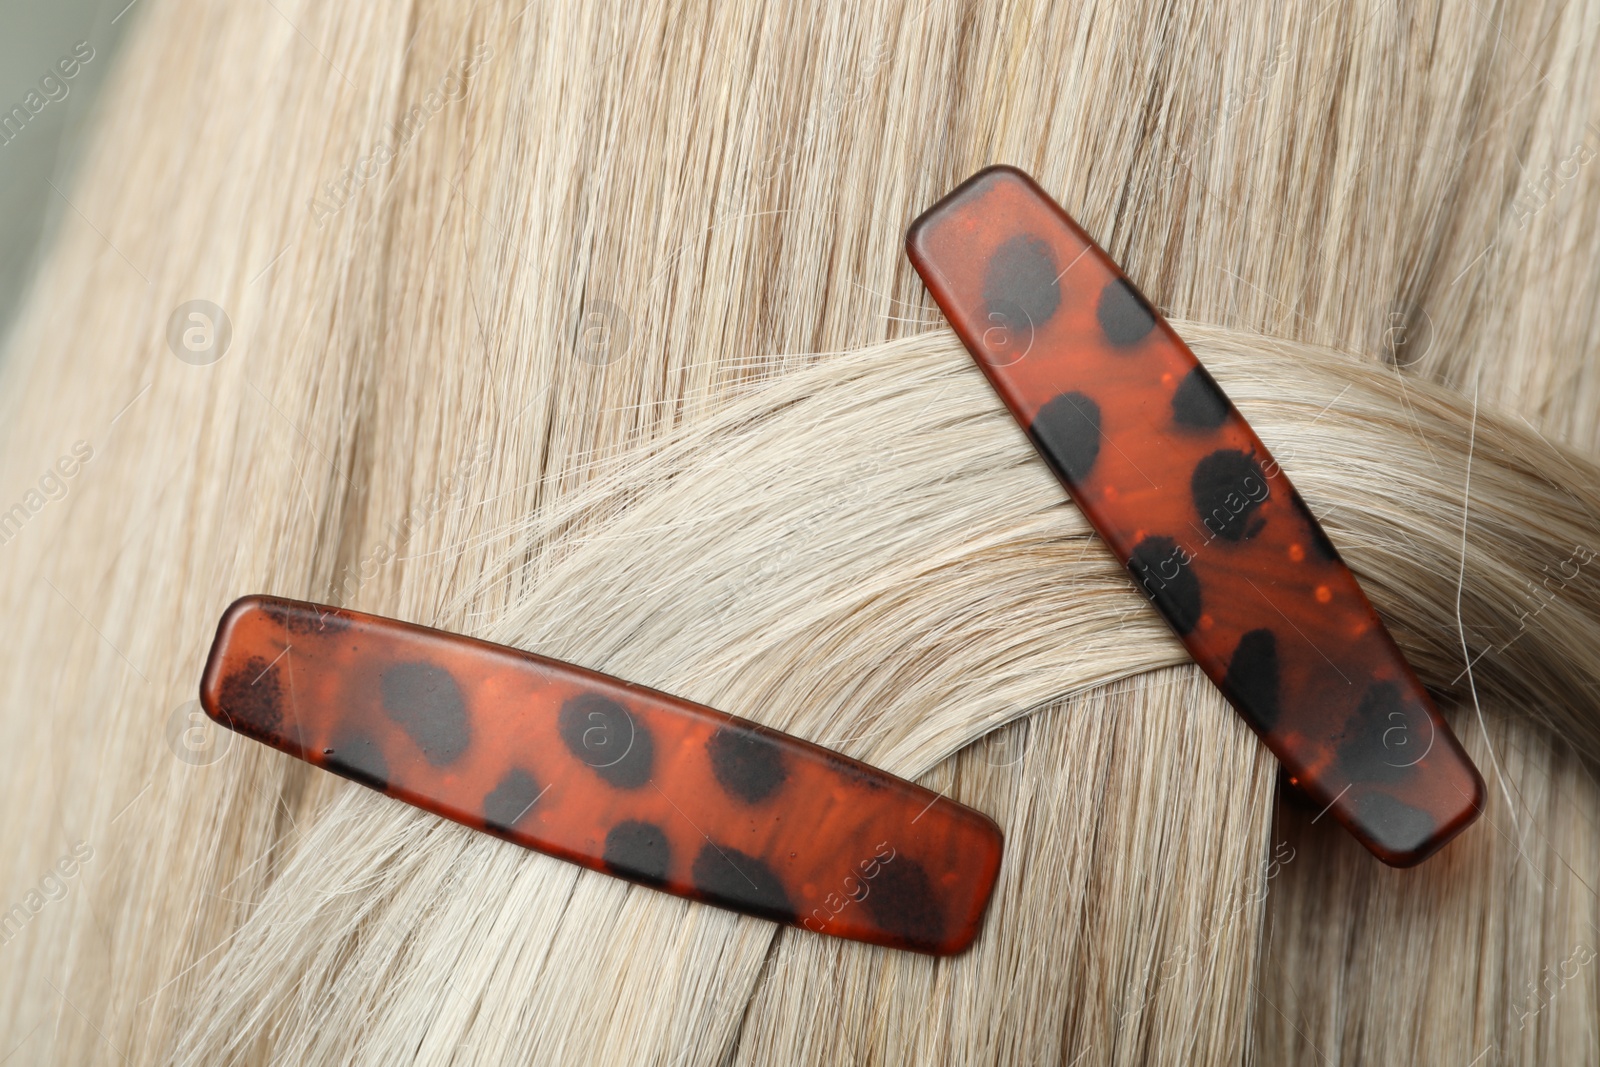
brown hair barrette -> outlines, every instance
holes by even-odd
[[[683,897],[850,940],[941,955],[961,952],[974,940],[998,872],[1003,836],[990,818],[912,783],[798,738],[672,696],[525,651],[371,615],[261,595],[238,599],[222,616],[201,684],[201,705],[216,723],[425,810],[528,848]]]

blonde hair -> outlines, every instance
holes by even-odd
[[[1314,4],[1301,8],[838,4],[821,11],[573,5],[226,5],[144,0],[64,224],[10,340],[0,388],[0,480],[28,515],[0,554],[0,585],[18,621],[3,656],[4,891],[27,915],[0,950],[0,1048],[30,1062],[1324,1062],[1569,1062],[1595,1056],[1596,788],[1584,762],[1600,754],[1600,484],[1594,245],[1600,196],[1579,164],[1600,52],[1592,5],[1540,2],[1486,18]],[[531,648],[758,719],[919,780],[996,817],[1008,835],[1000,885],[975,949],[942,961],[817,937],[634,887],[468,831],[228,735],[191,735],[190,702],[218,613],[251,590],[331,601]],[[1317,813],[1277,803],[1276,764],[1117,571],[936,314],[900,251],[906,223],[962,177],[991,160],[1030,169],[1161,304],[1298,484],[1484,770],[1492,796],[1481,822],[1415,872],[1384,869]],[[65,490],[25,495],[51,469]]]

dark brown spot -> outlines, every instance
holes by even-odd
[[[671,864],[671,846],[665,834],[657,825],[642,821],[625,821],[613,827],[606,837],[603,854],[606,865],[614,874],[648,885],[660,885],[664,882]]]
[[[1202,609],[1202,592],[1188,553],[1171,538],[1152,535],[1139,542],[1131,554],[1127,566],[1136,583],[1180,636],[1189,633],[1198,622]]]
[[[446,670],[427,662],[407,662],[394,665],[384,672],[381,682],[381,696],[386,713],[401,726],[422,751],[429,763],[437,767],[449,766],[470,747],[471,732],[464,697],[453,676]]]
[[[781,923],[792,923],[795,917],[792,904],[777,874],[761,860],[726,845],[720,846],[708,842],[697,854],[691,873],[697,892],[707,901],[753,914]]]
[[[924,868],[909,858],[898,856],[881,867],[876,877],[866,884],[871,888],[863,902],[874,923],[883,931],[907,946],[937,946],[944,938],[945,920],[938,898]]]
[[[358,783],[380,791],[385,791],[388,785],[389,767],[382,751],[370,738],[356,734],[343,735],[333,747],[324,750],[322,762],[326,769]]]
[[[653,772],[653,739],[648,729],[620,704],[601,694],[590,692],[577,695],[564,703],[558,717],[558,730],[570,753],[594,770],[603,780],[616,787],[627,789],[641,787],[649,781]]]
[[[1270,629],[1250,630],[1243,635],[1230,659],[1222,689],[1248,721],[1259,731],[1271,731],[1277,724],[1280,712],[1279,696],[1280,674],[1276,637]]]
[[[984,298],[990,312],[990,321],[1004,320],[1002,324],[1021,334],[1031,336],[1032,330],[1046,322],[1056,311],[1060,302],[1058,271],[1050,246],[1038,237],[1022,234],[1009,239],[996,250],[985,272]]]
[[[520,768],[512,768],[502,778],[495,788],[486,796],[483,807],[485,824],[489,829],[504,834],[510,833],[521,819],[530,811],[541,794],[541,790],[532,775]]]
[[[747,804],[759,803],[777,791],[787,779],[788,771],[781,746],[762,730],[741,725],[727,724],[718,729],[706,744],[714,776],[722,788],[732,797]]]
[[[1403,854],[1413,854],[1431,843],[1439,828],[1434,817],[1425,811],[1411,806],[1379,790],[1369,790],[1355,794],[1353,805],[1356,816],[1375,842],[1385,850]]]
[[[278,665],[261,657],[251,657],[242,667],[224,678],[219,697],[219,709],[227,718],[232,729],[269,742],[282,732],[282,685]]]
[[[1106,285],[1100,296],[1097,308],[1097,316],[1102,329],[1110,342],[1116,347],[1129,347],[1137,344],[1147,336],[1155,324],[1155,313],[1141,293],[1124,278],[1118,277]]]
[[[1339,766],[1345,776],[1357,783],[1402,781],[1411,775],[1411,768],[1428,750],[1434,739],[1432,718],[1424,707],[1410,697],[1394,682],[1382,681],[1371,684],[1366,690],[1337,742]]]
[[[1253,537],[1263,528],[1265,520],[1255,515],[1261,504],[1271,494],[1265,475],[1253,457],[1241,451],[1225,449],[1213,452],[1198,463],[1191,478],[1192,499],[1206,529],[1216,537],[1235,542]]]
[[[1204,368],[1197,364],[1183,379],[1174,393],[1171,403],[1174,421],[1182,427],[1198,430],[1210,430],[1219,427],[1226,419],[1231,409],[1230,401]]]
[[[1097,403],[1087,395],[1076,391],[1058,395],[1042,407],[1029,427],[1029,433],[1035,444],[1052,468],[1070,485],[1077,485],[1089,476],[1099,452],[1101,440],[1101,412]]]

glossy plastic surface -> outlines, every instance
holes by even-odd
[[[536,655],[393,620],[278,598],[255,596],[239,599],[223,615],[202,682],[201,702],[209,716],[226,727],[416,806],[533,849],[676,894],[830,935],[934,954],[959,953],[974,939],[999,868],[1003,835],[988,817],[911,783],[799,739],[673,697]]]
[[[1473,820],[1482,806],[1483,782],[1318,523],[1257,437],[1185,345],[1110,259],[1030,177],[1011,167],[980,171],[917,220],[907,234],[908,255],[957,333],[1074,500],[1202,667],[1282,762],[1293,781],[1383,861],[1400,867],[1420,862]]]

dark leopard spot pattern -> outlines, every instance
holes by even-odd
[[[992,891],[1004,841],[998,827],[977,813],[908,782],[774,730],[570,664],[400,621],[346,611],[340,633],[300,623],[291,635],[285,619],[312,619],[323,608],[257,595],[236,600],[223,615],[200,685],[200,705],[213,722],[259,736],[264,743],[426,811],[511,843],[694,900],[794,924],[797,901],[850,892],[846,880],[894,829],[913,824],[930,881],[946,914],[959,917],[942,940],[909,946],[943,955],[962,950],[976,933],[976,918]],[[470,721],[468,749],[446,768],[430,763],[419,744],[439,753],[429,714],[462,708]],[[858,903],[831,915],[826,933],[878,945],[900,944]],[[229,719],[224,703],[257,722],[255,729]]]
[[[1225,693],[1251,724],[1261,731],[1270,731],[1276,727],[1280,715],[1279,696],[1280,674],[1276,637],[1270,629],[1261,628],[1246,632],[1241,638],[1230,660],[1223,687]]]
[[[943,938],[946,920],[939,905],[937,895],[923,866],[903,856],[898,856],[882,866],[876,878],[867,883],[871,890],[863,902],[876,924],[887,933],[908,943],[921,944],[936,943]]]
[[[792,923],[796,920],[793,907],[780,879],[772,869],[759,859],[726,845],[718,845],[708,842],[699,851],[693,864],[691,876],[698,892],[708,901],[732,907],[779,922]]]
[[[949,322],[1085,516],[1180,635],[1187,650],[1266,740],[1319,810],[1349,786],[1337,814],[1384,862],[1409,866],[1429,849],[1396,852],[1380,841],[1376,823],[1353,814],[1364,785],[1346,775],[1342,762],[1384,782],[1401,755],[1380,741],[1389,724],[1354,724],[1365,688],[1392,678],[1418,713],[1411,733],[1438,741],[1425,760],[1382,787],[1390,796],[1425,811],[1435,824],[1430,844],[1438,846],[1473,819],[1484,790],[1481,778],[1404,663],[1360,586],[1260,441],[1199,361],[1100,246],[1030,176],[999,165],[981,171],[919,217],[907,233],[906,252]],[[991,264],[1034,242],[1044,243],[1058,268],[1059,309],[1029,358],[1016,358],[990,326],[993,307],[1011,298]],[[1040,430],[1060,425],[1058,398],[1074,392],[1093,398],[1100,436],[1091,444],[1088,419],[1074,417],[1054,439]],[[1173,562],[1180,545],[1195,558]]]
[[[341,738],[334,746],[323,752],[323,765],[329,770],[358,783],[380,791],[387,790],[390,773],[387,761],[378,745],[369,738],[356,734],[350,734]]]
[[[1150,333],[1155,323],[1155,313],[1141,293],[1126,278],[1117,277],[1107,284],[1102,291],[1097,306],[1097,318],[1106,337],[1115,347],[1124,348],[1136,345]]]
[[[471,737],[466,705],[458,684],[448,671],[427,662],[404,662],[388,668],[381,678],[381,694],[384,707],[390,718],[401,726],[422,751],[429,763],[437,767],[448,766],[460,757],[470,745]]]
[[[1036,446],[1051,463],[1054,469],[1073,485],[1079,484],[1088,477],[1098,456],[1101,439],[1101,411],[1095,400],[1080,392],[1069,392],[1056,397],[1040,409],[1029,428],[1029,433]]]
[[[1270,492],[1264,473],[1254,458],[1242,452],[1227,449],[1214,452],[1202,459],[1196,466],[1191,479],[1191,495],[1196,508],[1207,530],[1216,536],[1234,542],[1248,539],[1260,532],[1265,522],[1255,514]]]
[[[503,834],[511,831],[520,819],[530,811],[541,793],[540,787],[531,774],[520,768],[512,768],[501,779],[495,788],[485,798],[483,810],[486,827]]]
[[[583,693],[564,702],[558,717],[558,730],[569,751],[611,785],[626,789],[639,788],[650,780],[654,766],[654,742],[649,730],[617,702],[597,693]]]
[[[1414,701],[1407,699],[1396,682],[1380,681],[1369,685],[1340,737],[1337,750],[1340,769],[1354,782],[1398,782],[1410,777],[1410,765],[1416,762],[1429,747],[1434,727],[1428,714]]]
[[[665,834],[656,824],[642,821],[625,821],[608,831],[604,847],[604,860],[609,869],[620,876],[649,885],[661,885],[665,880],[671,864],[671,846]]]
[[[1139,542],[1130,556],[1127,566],[1135,582],[1180,636],[1193,630],[1202,612],[1202,594],[1200,584],[1190,564],[1186,562],[1186,554],[1174,540],[1168,537],[1152,535]]]
[[[1060,303],[1058,269],[1048,244],[1026,235],[1021,235],[1010,240],[998,248],[987,269],[984,290],[992,324],[1005,327],[1020,336],[1029,336],[1055,313]]]
[[[1438,831],[1437,822],[1429,813],[1407,804],[1381,791],[1373,790],[1358,795],[1354,803],[1355,810],[1365,825],[1370,826],[1374,837],[1396,853],[1412,853],[1426,846]]]
[[[721,787],[733,798],[747,804],[756,804],[773,795],[786,782],[788,774],[782,751],[776,743],[759,730],[730,726],[719,729],[709,740],[707,747],[714,776]]]
[[[1212,430],[1222,425],[1231,410],[1231,403],[1203,366],[1197,364],[1181,381],[1172,398],[1173,419],[1180,426],[1196,430]]]
[[[282,682],[277,664],[260,657],[252,657],[241,668],[228,675],[222,683],[220,707],[230,720],[234,729],[256,736],[271,736],[282,727]]]

